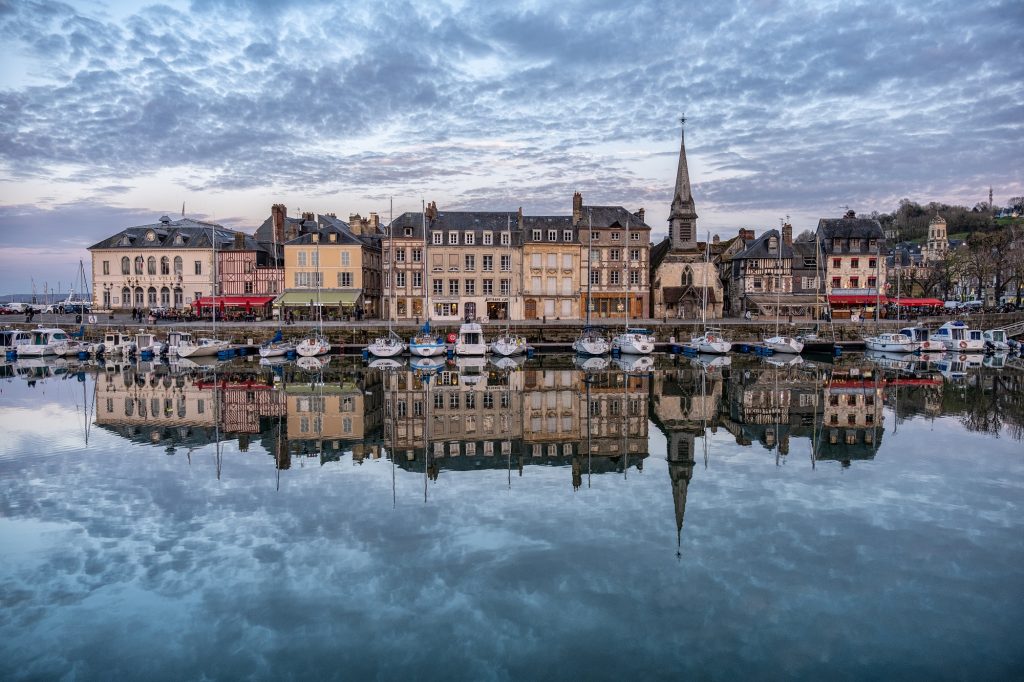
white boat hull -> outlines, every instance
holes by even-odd
[[[401,355],[406,349],[405,344],[391,339],[379,339],[365,348],[372,355],[379,358],[391,358]]]
[[[484,356],[487,351],[487,346],[483,344],[469,344],[457,343],[455,347],[455,354],[462,356]]]
[[[703,336],[693,338],[689,345],[700,353],[716,355],[728,354],[731,349],[732,344],[727,341],[717,339],[712,341]]]
[[[54,356],[63,356],[67,351],[67,343],[59,343],[57,344],[28,344],[17,347],[17,352],[20,357],[41,357],[53,355]]]
[[[799,354],[803,350],[804,344],[798,340],[792,337],[772,337],[764,340],[764,346],[777,353]]]
[[[653,340],[649,337],[643,335],[633,334],[619,334],[613,341],[612,346],[613,350],[618,350],[621,354],[638,355],[646,355],[652,353],[655,345]]]
[[[430,344],[409,344],[409,350],[411,355],[423,358],[442,356],[447,353],[447,346],[442,343],[432,343]]]
[[[216,356],[219,352],[230,349],[230,344],[226,342],[217,342],[217,343],[181,345],[177,347],[177,355],[182,358],[203,357]]]
[[[609,353],[611,349],[607,340],[603,338],[595,338],[591,339],[581,338],[574,341],[573,348],[575,352],[582,355],[599,356]]]
[[[314,357],[326,354],[330,349],[330,345],[326,340],[320,339],[305,339],[297,345],[296,350],[297,354],[303,357]]]
[[[942,341],[947,351],[954,353],[967,353],[973,351],[977,352],[985,350],[984,341],[980,341],[967,339],[961,340],[947,340],[943,339]]]
[[[654,359],[649,355],[628,355],[615,359],[615,364],[621,369],[627,372],[646,372],[652,370],[654,366]]]
[[[281,357],[295,351],[296,346],[292,343],[279,343],[260,347],[259,352],[260,356],[264,358],[275,357]]]
[[[868,350],[884,352],[907,353],[912,353],[920,349],[920,345],[918,342],[903,342],[905,343],[880,341],[872,338],[865,338],[865,345]]]
[[[520,355],[526,352],[527,346],[525,339],[518,339],[514,341],[499,339],[491,343],[491,353],[506,357]]]

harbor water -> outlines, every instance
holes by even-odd
[[[908,360],[852,354],[836,359],[659,357],[653,366],[542,355],[527,361],[443,361],[416,368],[403,361],[368,367],[355,358],[263,365],[253,358],[214,363],[16,361],[3,363],[0,397],[0,679],[114,680],[280,679],[1011,679],[1024,675],[1024,372],[1015,360],[976,356]]]

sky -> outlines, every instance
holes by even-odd
[[[569,214],[574,190],[588,203],[644,208],[655,235],[665,233],[679,147],[680,115],[685,113],[688,156],[701,233],[734,234],[739,227],[768,229],[790,215],[797,233],[850,207],[861,213],[892,210],[902,197],[975,205],[993,188],[997,205],[1024,192],[1024,6],[1018,0],[913,2],[756,0],[685,3],[676,0],[524,2],[316,2],[280,0],[180,0],[157,4],[87,1],[65,3],[0,0],[0,246],[0,293],[70,286],[88,246],[124,228],[182,214],[252,232],[279,202],[294,216],[303,211],[390,215],[435,201],[441,210],[516,210],[532,214]]]

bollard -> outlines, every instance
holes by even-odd
[[[841,357],[842,353],[842,349],[841,347],[837,345],[838,346],[834,346],[834,357]]]
[[[6,360],[7,360],[11,361],[16,360],[17,354],[16,350],[7,350],[5,356]]]
[[[532,347],[528,347],[526,352],[527,356],[528,360],[533,358],[535,353],[535,349]]]
[[[362,358],[364,362],[368,362],[370,354],[368,350],[369,349],[363,348],[361,352]]]

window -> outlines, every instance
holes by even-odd
[[[458,232],[453,231],[448,233],[448,245],[458,245],[459,241],[459,236]]]
[[[841,288],[841,281],[839,277],[834,277],[833,276],[831,285],[833,289]]]
[[[493,295],[493,279],[483,279],[482,291],[483,295],[488,296]]]
[[[551,242],[557,241],[558,234],[557,230],[547,230],[547,240]]]
[[[562,268],[566,270],[571,270],[573,267],[573,254],[567,253],[562,255]]]
[[[832,263],[832,267],[835,268],[841,268],[841,258],[833,258]]]
[[[599,262],[601,259],[601,253],[600,249],[590,249],[590,262]]]
[[[443,279],[432,279],[432,285],[433,293],[436,295],[443,295]]]
[[[547,268],[552,269],[557,268],[557,254],[553,253],[549,253],[547,256]]]
[[[614,261],[620,261],[620,250],[614,248],[609,250],[609,260]]]
[[[877,260],[878,259],[873,258],[869,259],[868,264],[870,269],[875,269],[877,266]]]
[[[561,280],[561,295],[571,295],[573,292],[573,278],[567,277],[563,277]]]
[[[459,270],[459,256],[454,253],[449,253],[449,260],[448,267],[449,271],[456,272]]]
[[[315,250],[310,253],[310,262],[312,266],[317,267],[319,266],[319,250]]]
[[[346,251],[342,251],[341,256],[341,266],[347,267],[351,265],[351,256],[350,252]],[[404,249],[396,251],[396,257],[399,262],[404,262]]]
[[[562,237],[563,241],[567,242],[571,242],[573,239],[573,235],[572,230],[563,230],[563,234]]]
[[[422,288],[422,273],[417,271],[418,272],[413,272],[412,280],[412,284],[414,288]]]
[[[482,235],[482,244],[488,246],[493,244],[493,234],[490,232],[484,232]]]
[[[135,260],[135,270],[134,268],[135,275],[142,275],[144,267],[144,260],[142,256],[137,256]]]
[[[103,261],[102,264],[102,271],[104,275],[110,275],[109,261]]]
[[[166,256],[162,256],[160,263],[160,275],[170,275],[170,259]]]
[[[590,269],[590,283],[593,285],[601,285],[600,275],[600,271],[595,269]]]
[[[869,277],[867,280],[867,286],[870,288],[875,288],[876,286],[877,281],[875,277]]]
[[[412,249],[411,258],[413,263],[421,263],[422,261],[423,252],[422,248],[417,247]]]
[[[502,246],[506,246],[510,245],[511,241],[511,235],[507,232],[503,232],[500,236],[500,242]]]
[[[763,280],[760,278],[754,278],[753,281],[753,288],[756,290],[762,290],[763,288]]]
[[[493,255],[484,255],[482,258],[482,271],[487,272],[493,271]]]
[[[297,254],[297,267],[305,267],[307,264],[307,255],[305,251],[299,251]]]
[[[469,245],[475,245],[475,233],[471,232],[467,232],[464,237],[464,244]]]
[[[147,291],[147,300],[149,308],[156,307],[157,303],[157,292],[155,287],[149,287]]]
[[[500,267],[501,271],[506,272],[511,271],[511,256],[507,254],[501,256],[501,260]]]
[[[432,232],[432,244],[437,245],[441,245],[443,242],[443,236],[441,232]]]
[[[530,291],[533,293],[541,293],[542,282],[542,278],[539,276],[531,277],[531,287]]]
[[[254,293],[254,287],[253,282],[247,280],[244,284],[244,294],[250,294]],[[167,306],[167,303],[161,303],[166,306]]]
[[[641,258],[641,250],[635,248],[630,250],[630,261],[639,261]]]
[[[531,256],[531,268],[539,269],[543,267],[543,258],[542,254],[538,253],[532,253]]]
[[[535,241],[540,241],[542,237],[542,230],[538,229],[534,229],[533,231],[532,229],[532,240]]]
[[[194,274],[197,275],[201,275],[202,273],[202,262],[198,260],[194,262]]]
[[[855,269],[860,267],[859,266],[859,259],[856,258],[852,258],[850,264],[851,268]]]
[[[850,287],[853,288],[859,288],[859,284],[860,282],[859,277],[851,277],[850,280]]]
[[[465,295],[476,295],[476,279],[468,279],[465,283]]]
[[[103,307],[106,309],[110,309],[111,305],[111,295],[109,290],[104,290],[103,295]]]
[[[631,232],[630,237],[631,241],[640,241],[641,235],[639,232]]]
[[[503,296],[508,296],[510,292],[510,279],[501,279],[500,284],[500,294]]]
[[[174,273],[176,275],[181,276],[183,272],[183,261],[180,256],[176,256],[173,261]]]
[[[630,270],[630,284],[635,285],[640,285],[640,272],[637,270]]]
[[[475,255],[471,254],[466,254],[464,258],[464,271],[471,272],[475,271]],[[467,233],[467,238],[469,235]]]
[[[620,233],[618,232],[611,232],[611,236],[610,237],[612,241],[618,241],[620,238]]]
[[[126,256],[121,259],[121,269],[122,275],[130,275],[130,259]]]
[[[850,239],[850,246],[851,250],[857,251],[861,249],[861,239]]]
[[[455,279],[451,279],[449,282],[449,295],[454,296],[458,296],[460,292],[460,284],[459,280]]]
[[[396,287],[401,288],[406,288],[406,273],[403,271],[397,271],[395,279],[396,283]]]
[[[458,316],[458,303],[435,303],[435,315],[441,317]]]
[[[620,285],[620,272],[617,270],[613,270],[609,272],[609,285]]]

